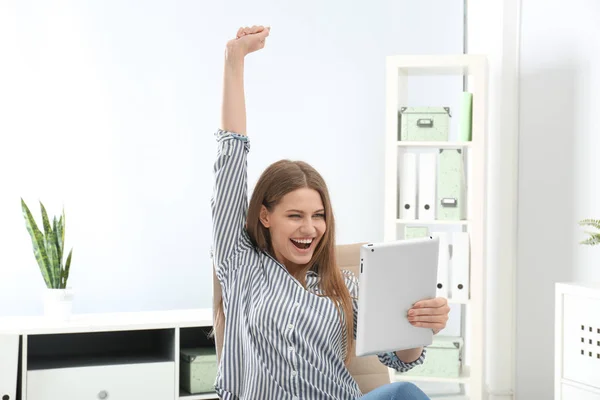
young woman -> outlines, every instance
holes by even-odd
[[[356,333],[358,283],[356,277],[338,269],[335,257],[335,225],[327,187],[321,176],[307,163],[284,160],[274,163],[263,172],[247,204],[247,154],[250,148],[247,136],[244,85],[244,57],[264,47],[270,28],[255,26],[239,29],[235,38],[226,44],[221,128],[216,132],[218,152],[214,167],[215,183],[212,201],[213,225],[213,261],[223,294],[224,340],[216,387],[219,397],[226,399],[278,400],[289,399],[428,399],[417,387],[408,383],[396,383],[384,386],[363,396],[345,364]],[[438,298],[418,302],[407,317],[414,325],[433,329],[435,334],[445,327],[449,310],[446,300]],[[423,347],[378,355],[382,363],[401,372],[423,362],[425,352]],[[390,318],[407,318],[400,314]]]

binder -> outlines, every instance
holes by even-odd
[[[459,141],[472,141],[472,103],[473,97],[472,93],[468,92],[462,92],[460,100],[461,108],[460,106],[459,127]]]
[[[415,153],[405,153],[403,156],[401,173],[400,176],[400,208],[399,213],[401,219],[412,220],[416,219],[416,208],[417,186],[417,158]]]
[[[463,220],[465,217],[466,203],[465,205],[466,193],[466,181],[463,155],[461,149],[439,149],[439,167],[437,183],[437,220]]]
[[[452,232],[452,239],[451,264],[451,288],[450,293],[453,300],[460,301],[465,301],[469,299],[470,283],[469,277],[470,275],[470,240],[468,232]]]
[[[438,256],[438,264],[437,283],[436,296],[441,297],[448,298],[449,294],[449,271],[450,251],[449,234],[445,232],[435,232],[431,235],[439,238],[439,244],[440,246]]]
[[[437,153],[424,153],[419,155],[418,202],[418,214],[416,218],[426,220],[435,220],[436,216],[436,182],[437,160]]]
[[[0,335],[0,399],[16,399],[17,393],[18,361],[19,339],[19,335]]]

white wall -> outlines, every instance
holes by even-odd
[[[588,217],[600,218],[600,186],[597,173],[600,167],[597,155],[600,142],[600,124],[597,116],[600,111],[600,56],[598,52],[600,40],[600,3],[595,0],[549,1],[522,0],[520,65],[519,182],[517,300],[516,399],[553,399],[554,282],[571,280],[600,281],[600,248],[583,248],[576,243],[584,237],[576,221]]]
[[[208,253],[210,244],[210,199],[215,142],[212,135],[219,121],[223,45],[241,24],[270,24],[273,30],[266,49],[247,60],[249,131],[252,141],[249,173],[251,186],[265,166],[279,158],[301,158],[314,164],[328,180],[336,212],[339,243],[382,239],[384,96],[385,55],[403,53],[462,53],[462,0],[348,2],[309,0],[297,3],[271,0],[214,2],[118,1],[89,2],[8,0],[0,4],[0,133],[0,315],[40,313],[39,290],[43,287],[20,210],[19,198],[23,196],[39,218],[38,200],[42,200],[53,215],[64,205],[67,217],[66,246],[74,249],[70,284],[77,290],[75,312],[119,311],[199,307],[210,307],[212,291]]]

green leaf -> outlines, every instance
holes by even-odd
[[[35,257],[47,287],[52,287],[52,281],[49,274],[50,264],[46,251],[44,237],[42,233],[39,229],[28,207],[21,197],[22,210],[26,224],[26,228],[31,238]]]
[[[52,284],[52,288],[58,288],[60,281],[60,268],[61,268],[56,248],[56,244],[54,238],[54,233],[51,227],[46,209],[40,200],[40,205],[45,235],[44,241],[48,257],[50,264],[49,274],[51,279]]]
[[[66,285],[69,277],[70,269],[72,254],[72,248],[68,256],[66,261],[65,268],[62,272],[61,287],[62,288],[66,288]]]
[[[57,216],[54,216],[53,221],[53,240],[57,249],[58,258],[59,264],[63,265],[62,264],[63,256],[63,245],[60,239],[62,235],[59,229],[58,221],[56,217]]]
[[[586,232],[589,236],[588,238],[580,242],[580,244],[589,245],[595,245],[600,244],[600,233],[596,232],[592,232],[586,231]]]
[[[588,218],[589,219],[584,219],[580,221],[579,220],[579,225],[584,226],[591,226],[597,229],[600,229],[600,220]]]

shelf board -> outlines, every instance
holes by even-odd
[[[408,224],[415,225],[413,224],[430,225],[468,225],[470,220],[431,220],[409,219],[397,219],[396,222],[398,224]]]
[[[447,299],[447,300],[449,304],[457,304],[468,305],[470,304],[470,300],[458,300],[450,298]]]
[[[466,148],[471,147],[473,142],[460,142],[438,141],[398,141],[397,143],[398,147],[413,147],[436,148]]]
[[[436,377],[426,376],[404,375],[400,373],[393,373],[391,378],[395,381],[424,382],[429,382],[452,383],[459,383],[464,384],[469,383],[470,377],[470,370],[468,366],[464,366],[461,374],[458,378]]]
[[[190,394],[181,388],[179,398],[181,400],[218,400],[219,398],[216,392],[207,393],[195,394]]]

